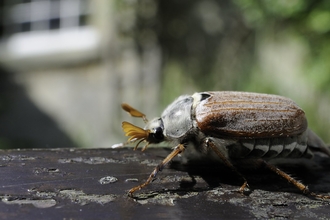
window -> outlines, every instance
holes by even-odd
[[[2,0],[0,3],[0,61],[9,60],[43,57],[49,55],[59,55],[65,53],[82,52],[91,50],[98,46],[98,36],[94,28],[87,24],[91,13],[88,0]]]

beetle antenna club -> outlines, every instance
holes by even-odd
[[[146,114],[144,114],[139,111],[135,109],[129,105],[125,103],[124,103],[120,106],[122,106],[122,109],[129,113],[132,117],[141,117],[146,124],[148,121],[145,115]]]
[[[269,169],[288,181],[305,194],[322,199],[330,199],[330,195],[320,195],[309,191],[308,187],[291,177],[283,171],[267,162],[276,158],[313,158],[313,151],[320,151],[330,156],[330,151],[321,139],[307,127],[307,121],[304,111],[292,100],[281,96],[246,92],[218,91],[196,93],[191,96],[185,95],[179,97],[165,109],[160,117],[148,121],[144,114],[127,104],[122,104],[122,108],[132,116],[142,118],[146,124],[143,129],[128,122],[121,123],[126,136],[129,136],[127,143],[138,141],[135,150],[143,140],[147,143],[141,150],[145,150],[149,144],[155,144],[166,141],[174,143],[176,147],[153,171],[145,182],[129,190],[130,197],[135,192],[148,185],[156,176],[173,158],[182,153],[188,148],[195,148],[194,152],[217,158],[240,177],[244,181],[239,192],[243,192],[248,185],[246,178],[239,172],[233,164],[242,162],[246,159],[260,161]]]
[[[134,150],[136,150],[139,144],[147,139],[148,136],[150,132],[149,130],[145,130],[128,122],[123,121],[125,122],[122,123],[122,127],[124,131],[126,136],[130,136],[126,143],[128,143],[127,144],[132,142],[139,141],[135,147]],[[143,150],[145,150],[148,145],[148,143],[144,148],[143,146]]]

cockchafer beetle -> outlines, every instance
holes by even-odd
[[[174,150],[156,167],[144,183],[129,190],[128,195],[132,196],[134,192],[148,185],[164,167],[176,156],[188,149],[195,151],[195,153],[210,156],[217,156],[225,165],[242,178],[243,183],[239,190],[243,192],[248,185],[246,179],[235,167],[231,162],[252,158],[262,163],[268,168],[290,182],[305,194],[324,199],[330,199],[330,196],[316,194],[308,190],[307,186],[301,183],[273,165],[269,164],[266,160],[276,158],[313,158],[312,150],[318,150],[330,156],[330,151],[320,138],[307,127],[307,121],[304,111],[292,100],[281,96],[255,93],[226,91],[197,92],[191,96],[185,95],[179,97],[163,111],[161,117],[148,121],[145,115],[127,104],[122,104],[122,108],[134,117],[141,117],[147,125],[143,129],[128,122],[123,121],[122,126],[125,133],[129,138],[125,144],[138,141],[135,150],[142,141],[148,142],[142,149],[142,151],[146,149],[149,144],[158,143],[165,141],[171,142],[175,144]]]

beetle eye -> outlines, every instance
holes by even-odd
[[[163,141],[164,140],[163,129],[160,127],[158,127],[152,130],[155,132],[150,133],[149,136],[148,141],[152,143],[158,143]]]

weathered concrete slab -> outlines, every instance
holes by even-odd
[[[249,219],[264,218],[287,219],[325,219],[330,218],[330,201],[317,200],[305,196],[282,179],[269,171],[262,169],[243,172],[249,183],[252,190],[245,195],[241,195],[237,191],[241,183],[239,178],[223,167],[212,164],[198,164],[182,165],[179,159],[173,162],[169,168],[163,170],[152,184],[135,194],[135,198],[129,198],[126,194],[129,189],[145,181],[156,165],[170,152],[166,149],[150,149],[144,152],[127,149],[112,150],[108,149],[53,149],[31,150],[10,150],[0,151],[0,213],[1,219],[133,219],[235,219],[242,218]],[[287,165],[283,167],[287,171],[310,186],[310,190],[329,195],[330,189],[330,158],[316,156],[315,162],[303,166]],[[196,176],[194,182],[189,175]]]

